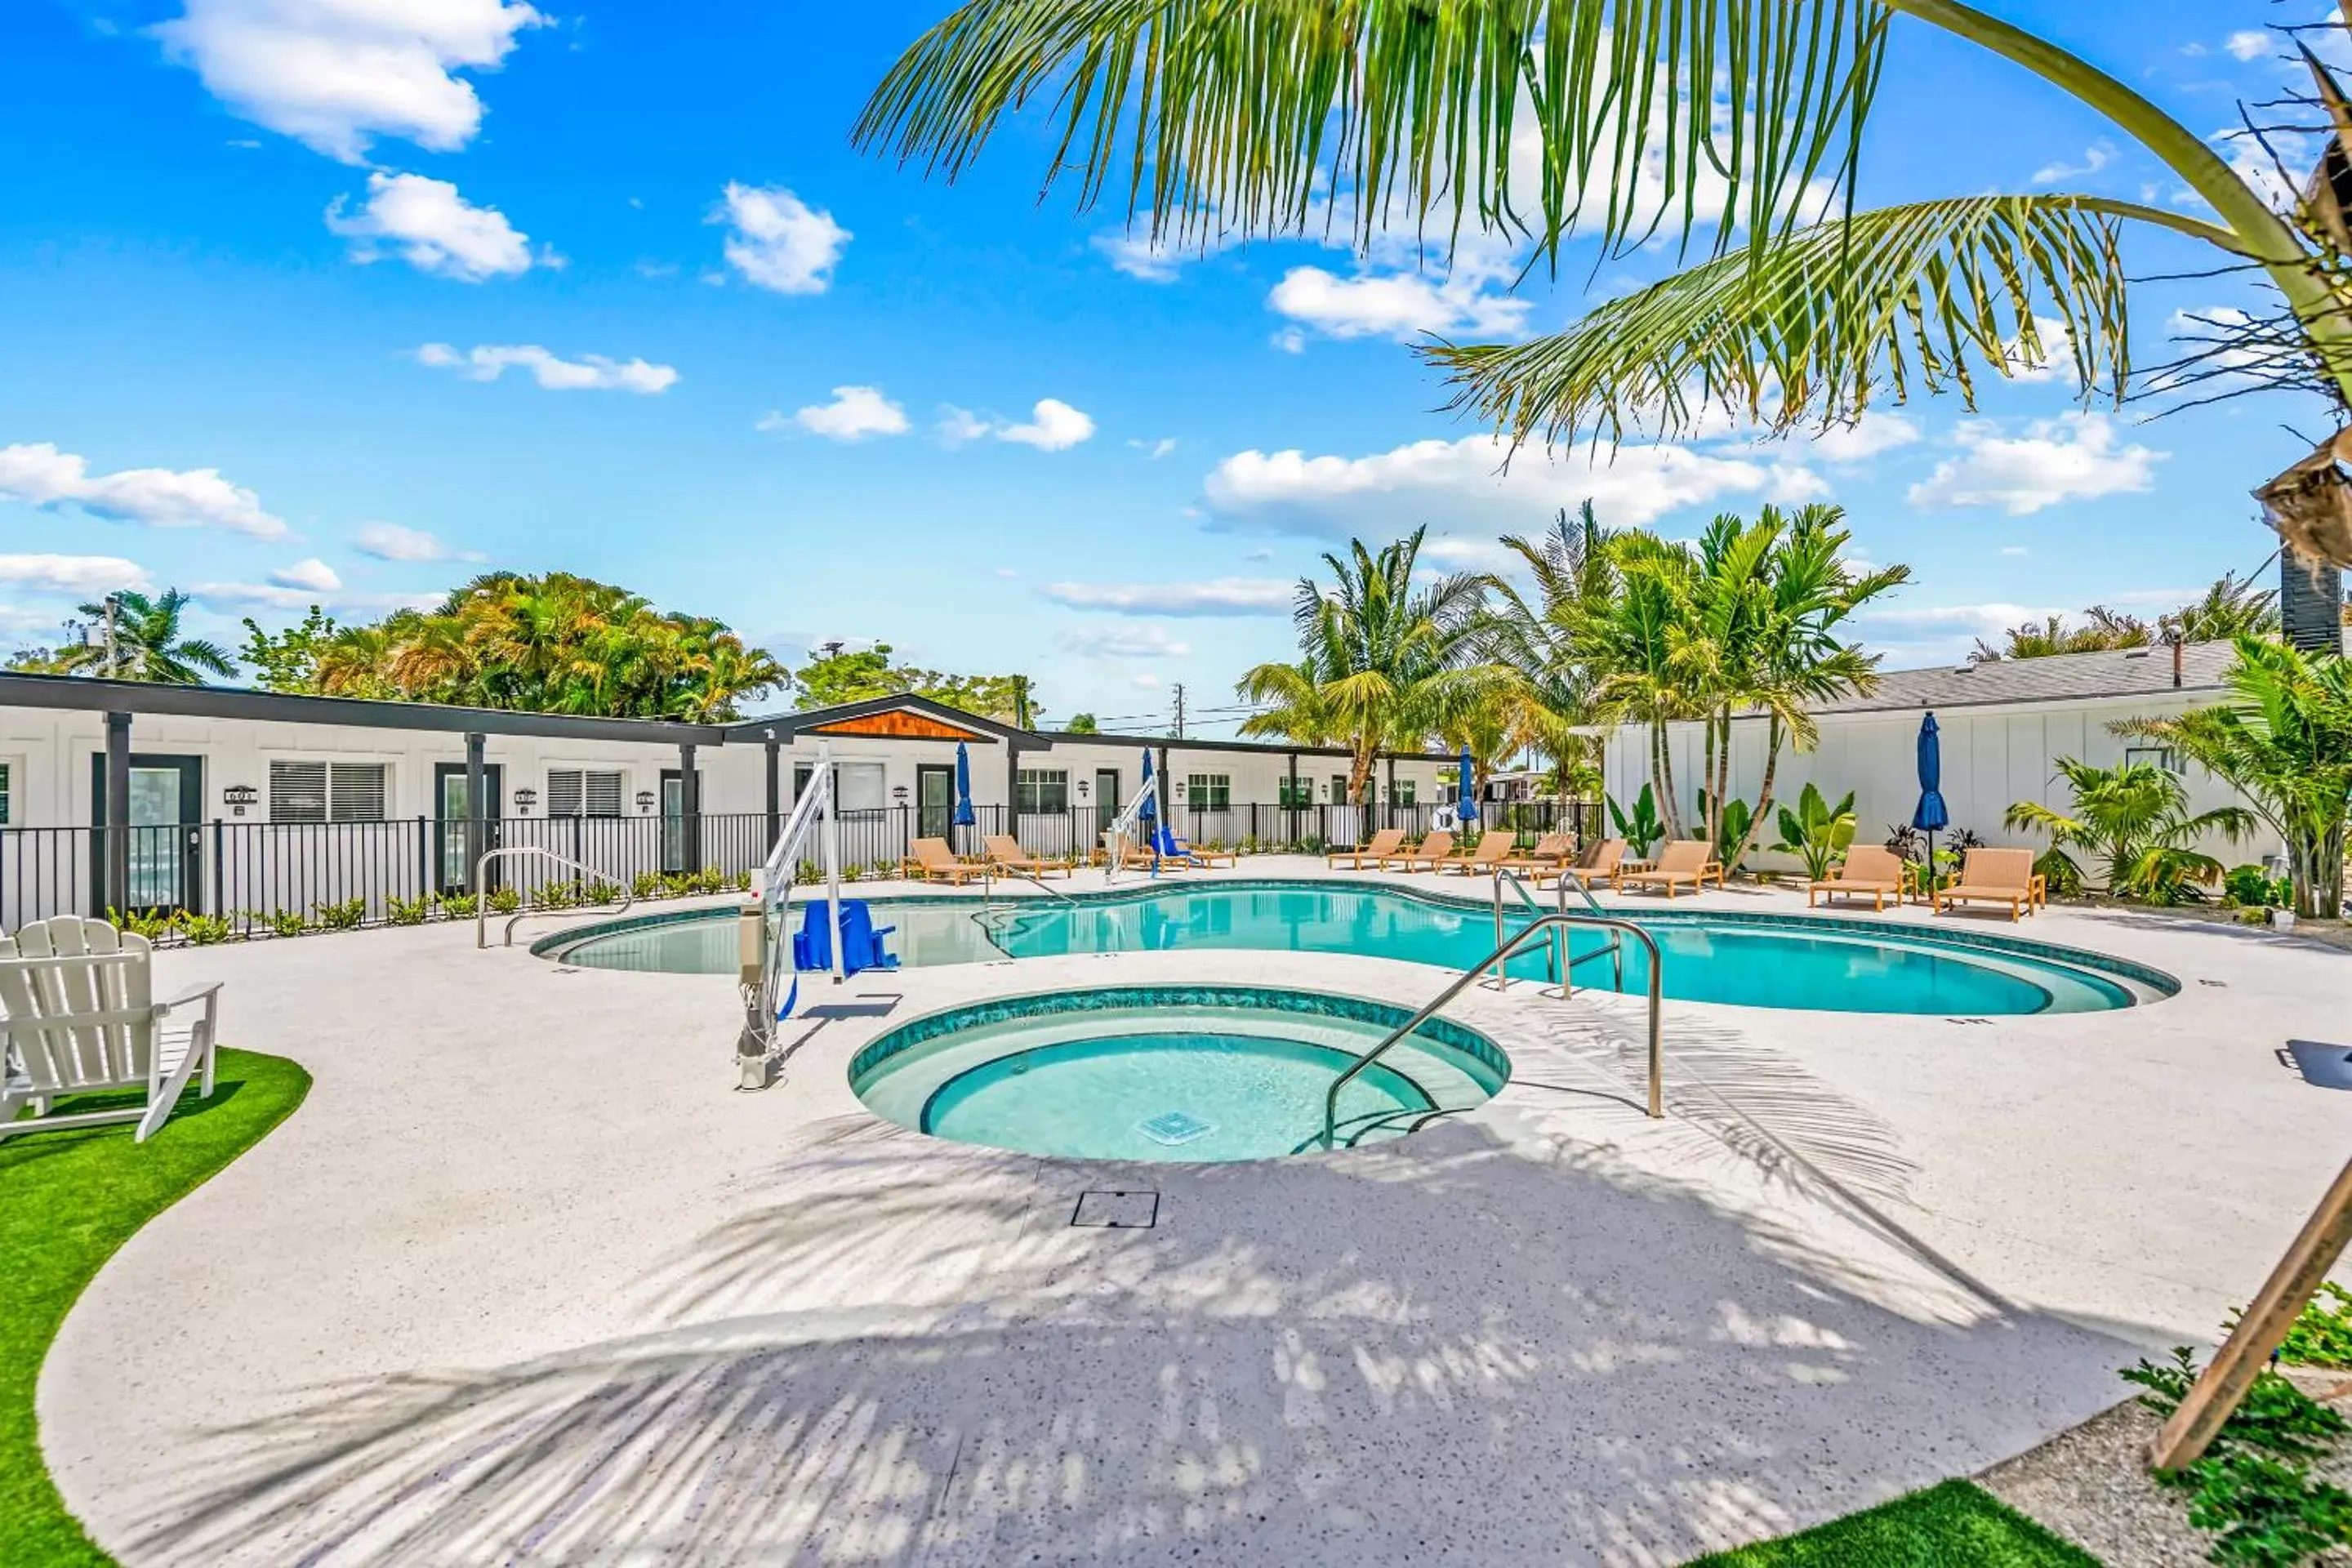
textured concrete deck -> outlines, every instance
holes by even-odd
[[[226,977],[228,1038],[302,1059],[318,1086],[295,1119],[128,1246],[68,1320],[40,1385],[45,1447],[70,1504],[124,1563],[992,1563],[1042,1562],[1661,1563],[1810,1522],[2017,1452],[2124,1394],[2112,1371],[2147,1343],[2210,1337],[2221,1310],[2251,1291],[2343,1156],[2347,1102],[2305,1086],[2271,1055],[2283,1037],[2345,1030],[2352,956],[2265,934],[2051,911],[2029,933],[2140,958],[2184,980],[2179,998],[2121,1013],[1974,1024],[1668,1005],[1669,1121],[1638,1115],[1638,1010],[1622,1000],[1470,993],[1460,1014],[1512,1053],[1515,1083],[1481,1112],[1370,1151],[1243,1165],[1105,1167],[945,1145],[875,1121],[846,1090],[847,1057],[892,1022],[974,995],[1155,978],[1256,980],[1417,1002],[1436,973],[1378,959],[1152,953],[925,970],[852,983],[768,1093],[731,1092],[735,998],[725,979],[567,971],[441,926],[173,954],[163,978]],[[1159,1225],[1143,1232],[1071,1228],[1078,1192],[1126,1184],[1160,1193]],[[1709,905],[1787,909],[1787,896],[1734,889]]]

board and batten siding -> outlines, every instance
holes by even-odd
[[[2118,764],[2140,742],[2111,733],[2107,724],[2119,719],[2169,716],[2216,699],[2211,692],[1936,710],[1942,750],[1942,789],[1953,827],[1972,829],[1989,844],[2047,847],[2047,839],[2003,826],[2011,804],[2032,800],[2063,812],[2071,808],[2071,795],[2054,763],[2059,757],[2074,757],[2104,767]],[[1881,842],[1898,825],[1908,824],[1918,795],[1915,752],[1922,710],[1822,713],[1818,747],[1807,752],[1784,745],[1774,780],[1775,805],[1791,805],[1809,781],[1833,805],[1848,789],[1854,792],[1858,842]],[[1629,804],[1651,779],[1648,731],[1625,726],[1613,732],[1604,746],[1604,784],[1612,800]],[[1730,795],[1754,803],[1763,773],[1766,726],[1761,718],[1741,718],[1734,722]],[[1687,826],[1695,816],[1703,774],[1704,739],[1697,723],[1677,723],[1669,730],[1675,786]],[[2231,787],[2191,763],[2183,773],[2191,813],[2244,802]],[[2229,866],[2281,851],[2274,835],[2263,829],[2233,846],[2214,835],[2201,847]],[[1760,869],[1794,870],[1801,862],[1769,849],[1779,838],[1776,823],[1767,822],[1748,864]]]

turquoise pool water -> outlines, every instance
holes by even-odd
[[[1632,909],[1663,948],[1664,994],[1681,1000],[1844,1012],[1975,1016],[2112,1009],[2175,989],[2166,977],[2091,954],[1961,927],[1926,931],[1864,921],[1695,914]],[[971,897],[894,900],[877,903],[877,923],[897,926],[887,942],[908,965],[1184,948],[1373,954],[1460,971],[1493,950],[1492,908],[1369,884],[1201,880],[1081,898],[1074,903],[1031,898],[983,919]],[[606,923],[542,940],[534,950],[566,963],[615,968],[731,974],[737,962],[731,911]],[[1636,943],[1623,948],[1623,988],[1636,994],[1646,986],[1645,956]],[[1579,985],[1613,985],[1612,962],[1602,958],[1577,968]],[[1549,956],[1538,951],[1513,962],[1514,975],[1546,975]],[[1600,930],[1573,933],[1572,955],[1598,951],[1609,939]]]
[[[1328,1091],[1339,1075],[1408,1016],[1402,1009],[1345,998],[1252,987],[1126,987],[999,1000],[930,1016],[892,1031],[860,1053],[849,1071],[853,1089],[877,1115],[937,1137],[1026,1152],[1082,1158],[1200,1162],[1272,1158],[1320,1147]],[[1404,1136],[1424,1121],[1480,1105],[1507,1081],[1508,1059],[1483,1037],[1440,1019],[1415,1032],[1341,1089],[1334,1143],[1341,1148]]]

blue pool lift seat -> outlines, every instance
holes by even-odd
[[[896,931],[895,926],[875,927],[868,904],[863,900],[843,900],[840,905],[838,926],[845,974],[853,974],[873,969],[888,970],[898,968],[898,957],[887,952],[882,939]],[[830,904],[819,900],[804,907],[802,928],[793,940],[793,968],[802,973],[829,970],[832,965],[833,922],[824,917]]]

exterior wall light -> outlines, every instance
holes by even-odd
[[[904,784],[893,785],[892,793],[895,800],[903,805],[908,794],[908,786]]]
[[[234,816],[244,816],[248,807],[257,803],[260,795],[256,787],[247,784],[236,784],[225,787],[222,793],[222,801],[232,808]]]
[[[527,815],[538,800],[538,793],[535,788],[524,786],[512,791],[511,798],[519,815]]]
[[[1076,795],[1083,801],[1087,797],[1089,786],[1087,779],[1081,777],[1076,781]]]
[[[640,790],[635,796],[635,802],[641,814],[650,814],[656,802],[656,796],[651,790]]]

